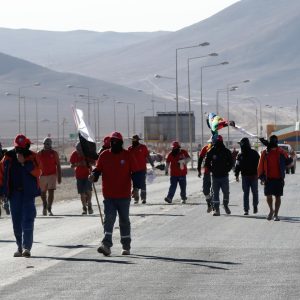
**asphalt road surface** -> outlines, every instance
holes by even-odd
[[[16,247],[10,219],[5,216],[0,219],[0,299],[300,299],[300,174],[287,175],[284,195],[280,212],[281,222],[266,221],[268,211],[261,186],[259,210],[258,215],[243,216],[241,183],[236,183],[231,176],[230,206],[232,214],[227,216],[221,208],[221,217],[215,217],[207,213],[205,200],[201,193],[202,179],[198,179],[195,172],[190,172],[188,179],[188,201],[186,205],[181,204],[178,190],[172,205],[165,204],[163,200],[166,195],[170,177],[160,176],[148,187],[148,204],[131,205],[132,241],[131,256],[122,256],[117,223],[114,233],[114,244],[111,257],[105,257],[95,251],[103,235],[99,215],[81,216],[81,207],[79,199],[56,203],[53,209],[55,216],[51,217],[38,216],[36,220],[32,258],[12,258]],[[98,209],[94,200],[94,210]]]

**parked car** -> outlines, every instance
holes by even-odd
[[[294,174],[296,169],[297,157],[296,153],[293,149],[290,144],[278,144],[279,148],[280,147],[288,153],[290,158],[292,158],[293,162],[288,166],[287,165],[286,172],[288,175],[291,171],[291,173]]]

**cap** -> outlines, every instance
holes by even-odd
[[[137,135],[133,135],[131,139],[134,140],[138,141],[143,139],[138,136],[140,135],[135,134]]]
[[[108,147],[110,147],[110,138],[111,140],[110,136],[105,136],[103,139],[103,146]]]
[[[172,147],[175,148],[180,148],[180,143],[177,141],[173,141],[172,143]]]
[[[243,138],[237,143],[240,144],[241,146],[246,145],[250,145],[249,139],[246,137]]]
[[[14,141],[14,145],[15,147],[26,148],[26,146],[32,144],[30,140],[24,135],[22,134],[18,134],[20,135],[17,135]]]
[[[118,139],[122,141],[123,141],[123,138],[120,132],[112,132],[110,136],[110,138],[113,138]]]
[[[48,137],[47,137],[43,140],[43,144],[48,144],[52,145],[52,139]]]

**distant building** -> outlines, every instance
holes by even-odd
[[[295,125],[292,125],[286,126],[283,128],[272,131],[268,136],[274,134],[278,136],[278,139],[279,143],[283,144],[285,143],[290,144],[293,148],[295,150],[299,150],[300,148],[300,139],[299,122],[296,122]],[[268,125],[267,128],[268,130]]]
[[[170,142],[176,139],[176,112],[157,112],[157,115],[152,117],[148,116],[144,116],[144,134],[145,140],[152,141]],[[188,143],[190,141],[189,136],[189,112],[179,112],[178,115],[179,141],[184,143]],[[191,124],[192,142],[195,142],[195,121],[194,112],[191,112]]]

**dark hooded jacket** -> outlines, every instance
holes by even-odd
[[[257,151],[256,151],[249,146],[245,147],[241,147],[241,153],[239,153],[236,160],[235,171],[235,175],[237,178],[241,172],[242,177],[243,176],[257,176],[257,169],[260,157]]]
[[[223,143],[224,142],[217,142],[211,149],[207,154],[205,161],[205,167],[206,167],[211,171],[213,176],[216,177],[223,177],[228,176],[228,172],[229,173],[233,166],[233,162],[232,155],[229,149],[227,149]]]

